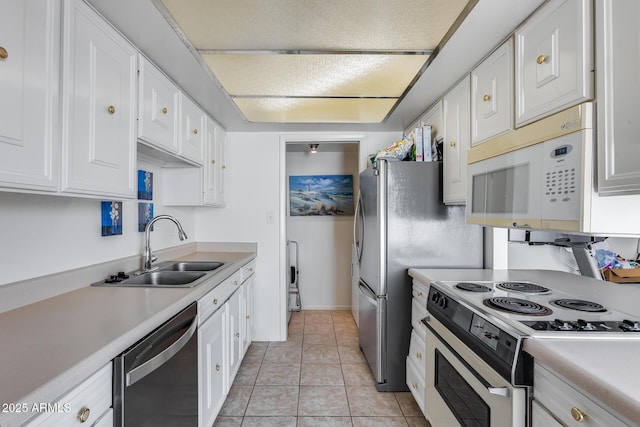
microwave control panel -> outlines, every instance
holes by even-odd
[[[542,208],[542,218],[549,220],[579,220],[580,210],[580,189],[582,149],[582,132],[577,132],[544,142]]]

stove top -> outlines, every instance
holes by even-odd
[[[640,338],[640,320],[628,314],[609,308],[590,298],[583,298],[531,282],[488,282],[484,281],[470,282],[440,281],[431,285],[451,298],[467,305],[490,321],[504,324],[524,337],[564,338],[606,337]]]

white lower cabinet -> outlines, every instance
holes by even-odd
[[[532,427],[571,426],[608,427],[621,427],[633,425],[622,420],[569,383],[539,363],[535,363],[534,370],[534,387],[533,391],[534,403],[532,414]]]
[[[113,426],[112,399],[112,363],[110,362],[79,385],[52,404],[44,405],[39,405],[40,409],[28,408],[32,412],[41,411],[43,413],[25,425],[29,427],[54,427],[89,426],[109,427]]]
[[[226,322],[226,308],[224,305],[199,327],[198,337],[199,359],[199,426],[211,426],[224,402],[229,388],[226,376],[227,333]]]
[[[406,361],[406,383],[423,414],[427,416],[425,391],[427,363],[426,356],[426,326],[420,321],[427,316],[426,301],[428,294],[428,287],[414,280],[412,292],[413,297],[412,302],[411,322],[412,326],[409,351]]]

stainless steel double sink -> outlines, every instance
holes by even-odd
[[[228,264],[227,262],[176,261],[167,261],[158,264],[153,270],[147,272],[141,271],[134,272],[124,275],[112,276],[110,279],[93,284],[92,286],[113,286],[136,287],[164,287],[183,288],[194,287],[204,282],[218,270]]]

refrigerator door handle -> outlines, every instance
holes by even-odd
[[[355,211],[353,229],[353,240],[356,251],[358,262],[360,262],[362,258],[362,251],[364,243],[364,206],[362,202],[362,196],[361,192],[358,192],[358,196]],[[360,235],[360,242],[358,242],[357,237],[357,228],[359,222],[361,230]]]

